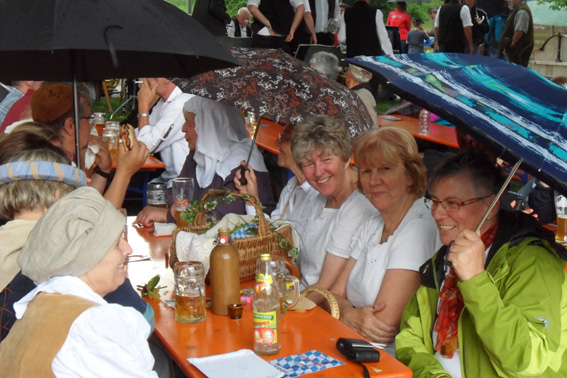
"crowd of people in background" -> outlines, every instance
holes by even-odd
[[[451,153],[431,171],[426,168],[416,142],[409,132],[393,127],[378,128],[372,73],[352,64],[344,72],[345,85],[359,95],[375,123],[354,139],[339,118],[328,115],[310,117],[295,125],[286,125],[279,136],[277,165],[293,174],[280,193],[275,193],[263,154],[250,140],[241,111],[226,104],[183,92],[168,78],[142,78],[137,93],[138,102],[136,139],[128,149],[120,143],[114,169],[107,145],[92,133],[90,91],[79,84],[78,118],[74,118],[73,91],[69,83],[18,81],[0,87],[0,121],[3,133],[0,137],[0,217],[6,222],[0,229],[0,364],[9,375],[96,373],[108,376],[169,376],[173,365],[152,335],[154,310],[136,294],[125,274],[124,260],[132,251],[122,236],[125,218],[116,210],[122,206],[130,180],[151,153],[159,153],[166,169],[156,180],[169,184],[175,177],[190,177],[196,181],[192,199],[199,200],[211,189],[226,188],[256,197],[268,217],[290,221],[297,229],[302,243],[298,261],[302,289],[314,286],[330,291],[337,300],[343,322],[371,341],[385,344],[386,350],[412,369],[416,377],[562,376],[567,374],[567,282],[563,249],[541,223],[542,219],[499,205],[490,207],[504,181],[495,157],[469,145]],[[506,0],[501,12],[491,17],[472,0],[448,0],[438,9],[428,10],[435,31],[427,33],[423,20],[409,16],[405,2],[399,2],[388,16],[365,0],[357,0],[350,7],[333,0],[251,0],[231,19],[222,0],[196,0],[193,16],[217,36],[252,38],[252,47],[281,48],[292,54],[300,44],[346,45],[346,57],[393,54],[394,48],[386,26],[396,27],[401,41],[399,53],[421,53],[434,33],[434,51],[488,55],[526,66],[534,45],[533,18],[524,0]],[[337,80],[340,70],[337,55],[321,51],[313,56],[309,65],[330,80]],[[135,219],[148,228],[158,222],[175,223],[174,208],[143,207]],[[215,208],[217,220],[229,213],[256,214],[249,204],[238,201]],[[28,348],[48,327],[52,342]],[[325,307],[324,298],[313,292],[308,298]],[[535,182],[544,194],[551,190],[543,183]],[[82,165],[75,167],[78,144]],[[34,365],[18,364],[35,359]]]

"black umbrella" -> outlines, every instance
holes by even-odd
[[[74,81],[74,95],[76,100],[76,81],[96,80],[109,78],[154,77],[187,77],[209,70],[234,66],[239,64],[210,33],[190,16],[163,0],[0,0],[0,80],[27,80]],[[75,124],[78,129],[78,104],[75,100]]]

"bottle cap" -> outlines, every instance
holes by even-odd
[[[224,245],[229,244],[230,236],[230,231],[228,228],[222,227],[224,228],[219,228],[218,233],[218,244],[220,244]]]
[[[264,261],[271,260],[271,254],[267,252],[264,252],[260,254],[260,259]]]

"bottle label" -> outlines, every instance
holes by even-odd
[[[277,336],[277,311],[273,311],[269,312],[254,312],[253,315],[254,333],[255,343],[260,344],[274,344],[278,342]]]
[[[255,291],[258,293],[263,290],[266,290],[269,286],[273,284],[273,279],[272,275],[267,275],[267,276],[263,273],[257,273],[256,276],[256,280]]]

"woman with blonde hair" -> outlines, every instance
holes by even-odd
[[[27,239],[30,232],[46,210],[60,198],[76,188],[85,184],[85,178],[84,173],[69,165],[67,157],[61,152],[57,152],[55,147],[24,151],[4,161],[0,168],[0,215],[9,220],[4,226],[0,227],[0,238],[2,242],[0,246],[0,297],[3,308],[0,312],[1,340],[5,338],[15,320],[12,308],[13,303],[18,300],[35,287],[32,281],[20,274],[20,268],[17,263],[17,257]]]
[[[419,268],[435,251],[440,244],[434,221],[423,200],[426,184],[426,170],[419,154],[415,140],[407,131],[390,126],[365,132],[356,140],[354,150],[355,160],[358,170],[358,187],[379,212],[359,227],[353,238],[350,257],[332,289],[339,303],[341,315],[340,320],[370,340],[387,344],[393,340],[398,330],[404,306],[420,285]]]

